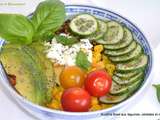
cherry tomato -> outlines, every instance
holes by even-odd
[[[64,69],[60,75],[60,82],[63,88],[68,89],[66,88],[77,87],[82,87],[84,84],[85,77],[85,73],[78,67],[74,66],[70,66],[65,68]]]
[[[85,89],[93,96],[99,97],[103,96],[108,93],[111,88],[112,83],[112,79],[110,75],[104,70],[97,70],[95,71],[94,71],[88,74],[88,75],[85,82]]]
[[[87,91],[81,88],[76,87],[72,88],[66,89],[62,95],[61,100],[61,102],[63,110],[67,111],[76,112],[84,112],[88,111],[91,105],[91,97]]]

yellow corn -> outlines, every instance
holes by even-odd
[[[48,106],[49,108],[54,109],[61,109],[61,105],[60,102],[56,100],[52,100],[52,101]]]
[[[101,108],[103,109],[110,108],[114,105],[110,104],[101,104]]]
[[[93,67],[97,69],[105,69],[105,65],[101,60],[100,62],[93,64]]]
[[[103,51],[103,45],[96,45],[95,47],[94,45],[94,50],[95,52],[99,52],[99,53]]]
[[[90,108],[90,112],[91,111],[101,110],[102,109],[101,105],[97,104],[95,105],[94,105]]]
[[[106,64],[105,66],[106,70],[108,73],[108,74],[112,76],[114,72],[116,67],[114,66],[116,65],[110,64]]]
[[[91,105],[93,106],[99,104],[98,99],[97,97],[92,97],[91,100]]]
[[[61,97],[63,92],[61,91],[59,92],[55,95],[55,99],[59,101],[61,100]]]
[[[52,96],[55,97],[59,92],[63,91],[63,88],[61,87],[54,87],[52,91]]]
[[[96,63],[100,61],[102,56],[101,57],[101,53],[97,52],[93,52],[93,63]]]
[[[103,60],[104,64],[112,64],[108,57],[104,55],[102,57],[102,62]]]

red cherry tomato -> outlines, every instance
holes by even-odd
[[[91,97],[88,92],[81,88],[76,87],[72,88],[66,89],[62,95],[61,100],[61,102],[63,110],[67,111],[76,112],[84,112],[88,111],[91,105]]]
[[[108,93],[111,88],[112,83],[112,79],[110,75],[104,70],[97,70],[95,71],[94,71],[88,74],[88,75],[85,82],[85,89],[93,96],[99,97],[103,96]]]

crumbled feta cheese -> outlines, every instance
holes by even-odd
[[[44,44],[51,47],[47,50],[47,58],[51,59],[52,61],[61,65],[64,65],[71,66],[75,65],[76,57],[77,53],[81,50],[86,53],[89,61],[92,62],[92,50],[91,50],[93,46],[90,42],[89,39],[81,39],[79,43],[73,44],[71,47],[63,45],[64,44],[58,43],[57,44],[56,38],[53,38],[51,44],[49,43]],[[68,35],[60,34],[66,36]]]

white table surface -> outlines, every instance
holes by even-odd
[[[113,11],[118,13],[127,18],[134,23],[143,31],[145,35],[148,39],[153,49],[154,55],[154,64],[155,66],[153,70],[153,75],[151,79],[150,79],[152,84],[155,83],[160,83],[160,63],[158,63],[160,60],[160,54],[159,56],[160,47],[159,42],[160,44],[160,0],[107,0],[62,0],[67,4],[84,4],[97,6],[105,8]],[[10,120],[8,119],[17,120],[37,120],[33,117],[26,113],[19,107],[3,92],[1,88],[0,89],[0,119],[3,120]],[[134,113],[160,113],[160,105],[157,100],[156,97],[155,93],[155,89],[154,89],[151,84],[141,98],[136,101],[136,104],[129,106],[125,111],[125,112]],[[6,12],[13,13],[20,13],[26,15],[27,15],[33,11],[38,3],[43,0],[0,0],[0,13]],[[155,117],[153,118],[147,117],[143,117],[143,120],[156,120],[159,119]],[[125,119],[129,120],[136,120],[139,118],[130,117]],[[15,3],[20,3],[20,5],[15,5]]]

